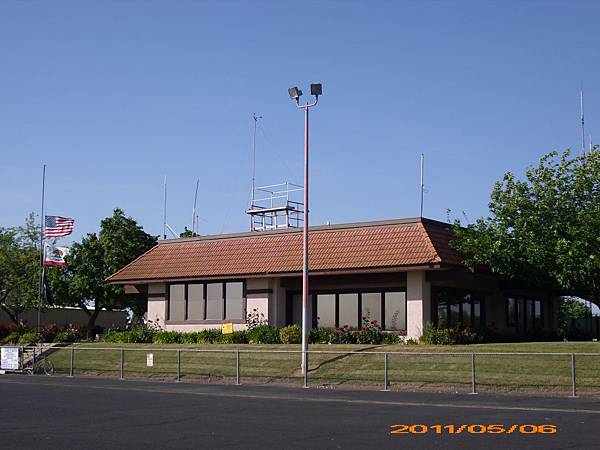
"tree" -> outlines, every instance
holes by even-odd
[[[19,324],[19,315],[27,309],[38,305],[39,299],[40,254],[39,245],[40,228],[35,223],[33,212],[27,218],[24,226],[11,228],[0,228],[0,307],[9,317],[13,323]]]
[[[566,297],[561,299],[559,309],[559,334],[563,337],[567,337],[569,330],[570,321],[574,319],[579,319],[592,316],[592,310],[582,302],[575,298]]]
[[[466,257],[465,264],[469,266],[484,265],[508,278],[553,289],[560,294],[578,296],[600,304],[600,153],[597,148],[585,156],[571,158],[568,150],[561,154],[551,152],[542,157],[538,166],[527,169],[525,180],[519,180],[510,172],[505,174],[502,181],[496,183],[491,194],[490,215],[465,227],[457,220],[454,227],[457,239],[450,244]]]
[[[48,275],[49,284],[53,297],[57,303],[81,308],[88,317],[87,333],[89,338],[93,337],[97,318],[102,309],[109,310],[130,308],[135,315],[142,315],[147,301],[140,295],[125,294],[123,287],[106,284],[106,278],[154,246],[157,238],[146,233],[133,218],[126,217],[124,212],[117,208],[110,217],[101,220],[99,235],[93,233],[87,234],[80,242],[73,244],[66,259],[67,268],[50,268]],[[94,308],[90,307],[93,301]]]

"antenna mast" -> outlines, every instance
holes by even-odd
[[[424,153],[421,153],[420,164],[420,216],[422,219],[423,215],[424,195]]]
[[[581,87],[580,96],[580,104],[581,120],[582,142],[582,153],[584,157],[586,153],[585,136],[585,131],[584,110],[584,101],[583,86]]]
[[[164,180],[164,193],[163,214],[163,239],[167,238],[166,234],[167,228],[167,178],[165,175]]]
[[[198,228],[198,225],[196,211],[197,200],[199,184],[199,179],[197,179],[196,187],[195,192],[193,210],[192,233],[195,235],[197,233],[196,228]]]
[[[252,116],[254,122],[253,141],[253,145],[252,168],[252,187],[251,200],[251,204],[253,204],[255,199],[255,178],[256,156],[256,141],[257,123],[259,119],[262,119],[262,116],[257,116],[256,113],[253,113]]]

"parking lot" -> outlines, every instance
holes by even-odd
[[[411,393],[289,388],[278,386],[243,386],[108,380],[93,378],[76,379],[38,376],[5,375],[0,378],[0,420],[4,446],[10,448],[336,448],[479,448],[484,445],[489,448],[594,448],[597,443],[597,431],[600,424],[600,401],[596,398],[556,398],[424,393]],[[390,435],[391,425],[427,425],[410,429],[406,433]],[[556,433],[535,433],[536,428],[520,425],[535,425],[538,430],[552,430],[539,425],[556,425]],[[493,424],[503,426],[490,429]],[[499,433],[483,432],[488,429]]]

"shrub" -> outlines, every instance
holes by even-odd
[[[0,342],[1,345],[11,344],[15,344],[19,342],[20,336],[19,332],[15,331],[13,331],[4,337]]]
[[[463,328],[449,328],[437,327],[430,324],[427,324],[420,339],[423,343],[431,345],[445,345],[468,344],[476,343],[482,341],[482,338],[476,331],[469,327]]]
[[[211,344],[218,343],[222,334],[221,329],[206,329],[197,333],[197,343],[204,344]]]
[[[6,337],[13,333],[18,332],[19,332],[20,328],[20,327],[14,324],[8,324],[8,325],[0,323],[0,340],[1,340]]]
[[[233,333],[225,334],[221,334],[219,338],[219,343],[226,344],[247,344],[249,341],[248,335],[246,331],[234,331]]]
[[[157,330],[144,326],[137,326],[128,331],[117,332],[113,332],[105,334],[102,339],[104,342],[121,343],[152,343]]]
[[[55,343],[59,343],[74,342],[76,341],[78,336],[76,334],[73,329],[68,329],[57,332],[54,336],[53,339],[54,344]]]
[[[281,343],[286,344],[300,344],[302,341],[302,330],[300,326],[296,324],[292,325],[279,329],[279,335]]]
[[[325,328],[319,328],[317,329],[311,329],[308,337],[309,343],[314,344],[320,343],[323,344],[329,343],[331,339],[332,330]]]
[[[31,345],[43,342],[42,337],[43,336],[36,331],[32,330],[22,334],[18,342],[21,344],[27,345]]]
[[[355,334],[355,339],[358,344],[380,344],[383,339],[382,329],[378,324],[376,320],[371,320],[367,317],[363,317],[363,322],[362,326]]]
[[[197,344],[199,341],[198,333],[196,332],[190,332],[188,333],[182,333],[181,338],[181,343],[184,344]]]
[[[382,343],[385,344],[389,345],[400,344],[404,343],[404,336],[400,334],[391,332],[384,332],[382,338]]]
[[[49,324],[51,325],[45,325],[41,327],[40,326],[40,331],[39,333],[41,338],[41,342],[47,342],[45,343],[53,342],[55,335],[61,330],[58,326],[54,324]]]
[[[162,344],[178,344],[183,342],[183,333],[174,331],[159,331],[154,334],[153,339],[153,343]]]
[[[248,331],[248,336],[250,343],[257,344],[276,344],[280,343],[279,330],[275,326],[269,325],[260,325],[253,328]]]
[[[268,322],[263,313],[259,313],[257,308],[255,308],[247,314],[246,321],[248,331],[260,326],[267,325]]]
[[[357,335],[349,326],[345,325],[345,326],[338,328],[333,329],[330,333],[329,340],[329,344],[355,344]]]

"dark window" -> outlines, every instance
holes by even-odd
[[[336,293],[324,292],[316,295],[316,306],[314,314],[317,326],[321,328],[328,328],[348,326],[354,328],[362,326],[363,318],[374,321],[384,329],[397,331],[406,330],[406,293],[402,291],[382,291],[378,292],[362,292]],[[294,311],[293,315],[294,322],[298,322],[300,316],[301,296],[293,295],[293,304]]]
[[[205,283],[171,284],[169,288],[167,321],[201,321],[205,320],[218,321],[245,321],[245,295],[244,282],[215,282]]]
[[[226,283],[226,291],[225,289],[226,297],[225,303],[226,313],[226,320],[240,320],[244,319],[244,313],[243,309],[244,303],[243,286],[243,282],[233,282],[231,283]]]
[[[439,326],[448,327],[470,327],[478,329],[482,326],[483,302],[484,298],[482,294],[466,290],[450,288],[438,288],[433,288],[433,311],[435,315],[434,319]]]
[[[204,320],[204,310],[205,306],[204,297],[204,284],[188,284],[188,311],[187,320]]]
[[[169,319],[181,321],[185,320],[185,284],[175,284],[170,286],[169,295]]]
[[[516,324],[517,308],[517,299],[512,297],[508,297],[507,300],[507,325],[510,326],[515,326]]]
[[[538,299],[519,297],[506,297],[507,307],[506,306],[507,321],[507,325],[517,327],[518,330],[525,331],[537,331],[543,328],[543,314],[542,310],[543,306],[543,302]]]

